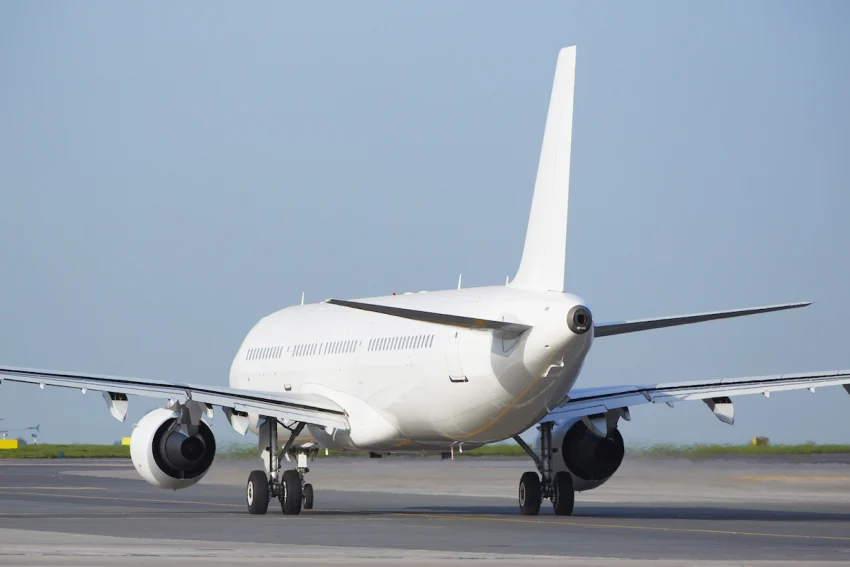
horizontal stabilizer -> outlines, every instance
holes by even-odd
[[[594,337],[601,337],[635,332],[708,321],[738,317],[756,314],[800,308],[808,306],[812,302],[802,302],[750,308],[711,312],[696,314],[672,316],[668,317],[598,324],[594,328]]]
[[[530,326],[516,323],[483,319],[402,308],[383,305],[370,304],[336,299],[329,299],[325,303],[366,311],[430,323],[484,330],[497,330],[521,333],[531,328]]]

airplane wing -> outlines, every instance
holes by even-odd
[[[573,389],[565,400],[543,420],[558,420],[579,417],[589,417],[599,431],[605,431],[605,417],[614,414],[628,419],[628,407],[646,403],[665,403],[672,406],[676,401],[703,400],[719,420],[730,425],[735,421],[731,396],[750,394],[762,394],[769,397],[771,392],[788,390],[807,389],[814,393],[816,388],[840,385],[850,394],[850,370],[834,371],[709,380],[703,381],[664,383],[652,385],[631,385],[593,388]]]
[[[220,406],[234,429],[243,434],[247,431],[249,414],[260,415],[344,430],[349,429],[347,415],[343,409],[327,398],[318,395],[290,393],[270,395],[266,393],[222,387],[165,382],[142,379],[5,367],[0,367],[0,381],[38,384],[41,388],[52,386],[78,389],[85,393],[89,390],[101,392],[113,417],[123,422],[127,415],[128,395],[165,399],[174,399],[184,404],[190,400],[206,405],[210,418],[213,406]]]

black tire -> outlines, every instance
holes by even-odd
[[[522,475],[519,485],[518,496],[521,515],[537,515],[540,509],[542,500],[542,492],[540,479],[536,472],[527,472]]]
[[[309,510],[313,508],[314,494],[312,485],[308,483],[304,485],[303,490],[303,509]]]
[[[575,499],[575,495],[572,475],[568,472],[559,472],[554,476],[552,501],[555,515],[570,516],[573,512]]]
[[[256,470],[250,473],[246,488],[246,497],[249,514],[256,515],[266,514],[269,503],[269,488],[268,479],[264,471]]]
[[[283,479],[281,485],[281,489],[280,500],[283,513],[287,515],[298,515],[302,507],[302,489],[301,478],[297,470],[288,470],[283,472]]]

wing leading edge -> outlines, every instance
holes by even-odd
[[[176,400],[181,403],[192,401],[204,404],[211,410],[213,406],[221,407],[234,429],[242,433],[247,429],[247,421],[238,427],[232,416],[260,415],[344,430],[350,429],[345,411],[329,399],[317,395],[292,393],[274,394],[229,388],[155,381],[151,380],[5,367],[0,367],[0,380],[15,382],[79,389],[85,393],[89,390],[103,392],[112,415],[122,422],[126,416],[127,395]]]

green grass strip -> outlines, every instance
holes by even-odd
[[[696,444],[690,445],[661,444],[644,447],[627,448],[628,454],[638,456],[696,458],[717,456],[748,455],[806,455],[850,453],[850,445],[837,444],[757,445]],[[40,458],[44,459],[61,458],[130,458],[129,446],[111,445],[71,444],[52,445],[47,443],[38,445],[23,445],[16,449],[0,450],[0,459]],[[494,444],[463,452],[455,451],[455,458],[494,457],[524,457],[525,453],[519,446],[512,444]],[[259,454],[255,444],[230,444],[219,448],[217,458],[226,459],[256,459]],[[357,452],[330,450],[329,457],[368,457],[368,452]],[[398,453],[402,455],[434,457],[434,453]],[[317,457],[325,458],[325,451],[321,449]]]
[[[15,449],[6,449],[0,450],[0,459],[38,458],[43,459],[60,458],[60,452],[63,458],[130,458],[130,446],[114,445],[68,444],[55,445],[49,444],[38,444],[36,445],[22,445]]]

